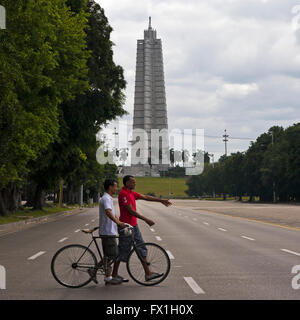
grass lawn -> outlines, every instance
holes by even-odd
[[[186,178],[177,178],[155,177],[135,177],[136,181],[136,187],[135,191],[143,194],[152,193],[159,197],[161,195],[164,197],[176,197],[180,198],[189,196],[183,191],[187,190],[186,182]],[[119,187],[123,186],[122,179],[123,178],[119,178]],[[170,192],[174,193],[170,196],[169,194]]]
[[[25,219],[38,217],[42,216],[70,210],[75,209],[72,207],[68,207],[58,208],[58,206],[52,206],[50,207],[44,207],[43,210],[36,210],[32,211],[30,208],[26,208],[23,210],[18,210],[14,213],[9,213],[7,217],[0,216],[0,225],[3,224],[20,221]]]

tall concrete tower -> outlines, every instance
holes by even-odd
[[[149,17],[149,24],[148,29],[144,31],[144,40],[137,40],[136,74],[135,83],[134,112],[133,125],[133,129],[143,129],[148,133],[147,154],[149,155],[154,152],[151,148],[151,129],[168,129],[167,111],[164,74],[162,47],[162,43],[161,39],[157,39],[157,32],[151,27],[151,17]],[[149,172],[150,175],[154,175],[158,173],[158,170],[165,170],[169,165],[155,164],[147,161],[147,165],[142,166],[145,173]],[[164,143],[164,147],[162,149],[162,139],[160,139],[159,152],[169,153],[169,146]],[[148,169],[151,167],[150,172]]]

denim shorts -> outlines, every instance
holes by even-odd
[[[119,258],[118,260],[123,262],[127,262],[128,258],[128,256],[132,247],[132,236],[122,236],[122,230],[123,229],[118,226],[118,231],[120,236],[119,241]],[[138,225],[135,225],[132,230],[134,239],[136,243],[136,245],[143,244],[144,242],[142,235],[139,229]],[[144,245],[138,248],[140,254],[144,257],[148,256],[147,255],[147,249]]]
[[[119,253],[118,248],[117,241],[115,237],[111,237],[107,236],[102,238],[102,246],[104,254],[108,259],[114,260],[118,257]]]

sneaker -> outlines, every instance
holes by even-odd
[[[88,273],[92,279],[93,282],[97,284],[98,284],[97,277],[96,278],[97,271],[98,270],[94,268],[90,268],[86,271],[88,271]]]
[[[127,279],[119,275],[118,274],[115,278],[119,279],[123,282],[129,282],[129,279]]]
[[[108,284],[114,285],[118,285],[122,283],[122,280],[116,277],[114,278],[110,279],[112,280],[105,281],[105,285],[110,285]]]
[[[165,274],[161,273],[157,273],[153,272],[152,274],[148,276],[149,275],[145,275],[145,281],[150,281],[158,278],[163,276]]]

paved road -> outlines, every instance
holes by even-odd
[[[98,213],[96,208],[77,215],[71,216],[0,237],[0,264],[6,267],[7,275],[7,290],[0,290],[0,299],[144,299],[148,300],[155,299],[300,299],[300,290],[293,289],[291,283],[294,276],[291,272],[293,266],[300,265],[300,231],[236,218],[204,211],[194,210],[190,207],[174,207],[166,208],[160,204],[140,201],[137,206],[140,211],[154,220],[156,224],[151,229],[141,221],[139,224],[146,241],[156,242],[167,249],[171,258],[172,267],[169,277],[161,284],[155,287],[144,287],[132,282],[118,286],[104,286],[103,280],[98,285],[92,284],[80,289],[66,289],[55,282],[50,272],[50,262],[53,255],[63,245],[74,243],[88,244],[89,236],[77,231],[81,228],[97,226]],[[123,264],[120,274],[128,276]]]

